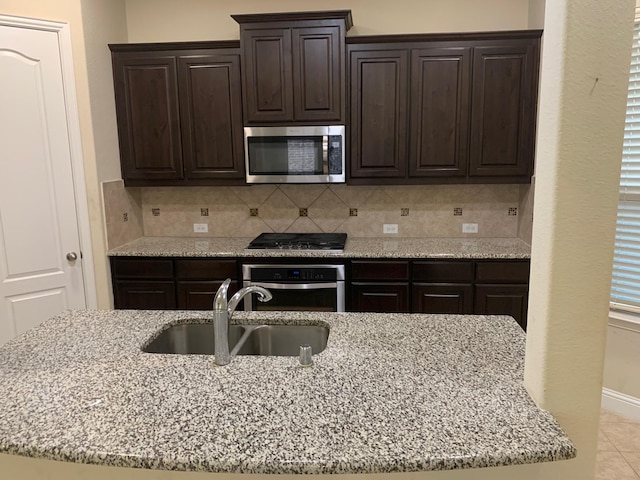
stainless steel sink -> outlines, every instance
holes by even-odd
[[[213,324],[197,324],[186,324],[174,325],[164,330],[142,350],[147,353],[194,354],[214,354],[214,331]],[[236,345],[245,331],[245,329],[237,325],[229,325],[229,336],[230,350]]]
[[[298,356],[300,349],[300,345],[305,344],[310,345],[314,354],[322,352],[326,348],[329,332],[328,328],[321,326],[301,326],[279,325],[263,325],[254,327],[246,340],[241,346],[237,354],[244,355],[287,356]]]
[[[310,344],[314,354],[322,352],[326,347],[329,333],[329,329],[323,326],[273,325],[229,325],[229,347],[232,355],[296,356],[299,354],[299,348],[301,344]],[[214,331],[213,324],[194,324],[186,324],[174,325],[164,330],[142,350],[148,353],[179,354],[214,354]]]

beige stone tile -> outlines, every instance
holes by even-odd
[[[612,452],[617,452],[617,450],[613,444],[610,441],[602,429],[600,427],[598,435],[597,451],[601,451]]]
[[[348,235],[356,237],[397,237],[403,234],[399,231],[399,235],[383,235],[383,223],[398,223],[399,215],[393,212],[387,211],[375,211],[369,210],[362,211],[358,210],[358,216],[354,217],[348,217],[338,229],[347,233]]]
[[[209,206],[209,217],[201,217],[203,221],[208,221],[210,236],[221,237],[231,237],[243,224],[247,222],[250,217],[249,207],[245,205],[231,205],[225,206],[217,204]]]
[[[623,452],[622,455],[624,458],[634,470],[636,474],[640,476],[640,452]]]
[[[277,185],[266,184],[268,185],[256,185],[232,187],[228,187],[237,197],[249,207],[254,208],[258,207],[264,203],[277,189]]]
[[[616,452],[598,452],[596,462],[596,472],[595,479],[598,480],[640,480],[640,479],[633,470],[620,453]]]
[[[349,208],[345,204],[335,193],[330,190],[326,190],[308,209],[308,217],[324,232],[335,232],[349,217]]]
[[[301,208],[307,208],[329,189],[327,185],[315,184],[290,184],[288,185],[281,185],[279,188],[295,205]]]
[[[186,204],[193,203],[193,199],[197,194],[197,187],[193,187],[195,190],[179,187],[150,187],[142,189],[142,201],[143,207],[149,206],[175,204]]]
[[[370,186],[351,186],[344,184],[334,184],[329,187],[330,190],[343,201],[348,208],[358,208],[367,203],[369,197],[380,187]]]
[[[315,222],[308,217],[298,217],[289,227],[286,231],[288,233],[319,233],[324,232]]]
[[[395,202],[389,194],[383,189],[378,189],[371,194],[365,204],[360,208],[371,210],[382,209],[386,211],[394,211],[398,210],[398,216],[399,214],[399,208],[397,208]]]
[[[600,427],[617,450],[621,452],[640,452],[640,424],[636,423],[601,423]]]
[[[262,233],[269,232],[273,232],[270,228],[261,218],[257,217],[248,217],[247,221],[241,224],[236,230],[233,234],[234,237],[255,237]]]
[[[617,414],[606,410],[601,408],[600,417],[600,423],[640,423],[633,420]]]
[[[523,185],[520,186],[520,196],[518,208],[518,237],[529,244],[531,244],[532,238],[533,212],[533,208],[535,184],[535,178],[533,176],[531,184]]]
[[[285,195],[277,188],[259,208],[259,217],[275,232],[284,232],[299,216],[299,208]]]

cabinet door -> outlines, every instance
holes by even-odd
[[[242,104],[241,99],[240,60],[238,54],[208,53],[179,56],[179,86],[182,128],[183,152],[186,179],[244,179]]]
[[[355,50],[350,52],[351,160],[350,177],[355,178],[404,178],[407,172],[408,114],[407,98],[408,80],[408,50]]]
[[[154,180],[179,180],[183,178],[183,170],[178,99],[176,56],[164,53],[144,52],[146,53],[126,54],[113,53],[114,82],[122,172],[125,183],[129,180],[148,181],[151,185]]]
[[[177,308],[181,310],[212,310],[213,306],[213,302],[216,293],[223,281],[178,281],[177,286]],[[228,290],[228,299],[238,290],[238,282],[234,280],[231,283]]]
[[[325,26],[321,27],[292,28],[292,60],[293,72],[294,116],[296,121],[326,121],[341,122],[343,118],[344,74],[344,64],[342,33],[340,26]]]
[[[474,313],[479,314],[500,314],[511,315],[526,332],[527,320],[528,292],[528,285],[506,285],[508,284],[496,285],[478,284],[475,288],[475,304]]]
[[[135,309],[170,310],[176,308],[176,295],[174,281],[124,281],[116,280],[114,283],[114,304],[116,309]]]
[[[400,313],[404,313],[409,312],[408,296],[409,290],[408,283],[357,283],[353,282],[351,286],[352,306],[351,311],[358,312]]]
[[[458,284],[413,284],[413,298],[412,313],[447,314],[469,314],[473,313],[473,288],[471,284],[466,285]]]
[[[287,28],[276,29],[243,29],[241,35],[243,46],[243,75],[244,109],[246,123],[277,122],[293,121],[293,98],[291,48],[291,31]]]
[[[411,63],[411,135],[409,175],[413,177],[446,177],[465,176],[467,172],[468,156],[468,135],[471,57],[469,47],[436,47],[412,50]]]
[[[532,171],[536,112],[537,58],[538,54],[537,43],[531,40],[506,40],[490,45],[475,47],[473,55],[473,83],[471,121],[470,160],[470,176],[530,176]]]

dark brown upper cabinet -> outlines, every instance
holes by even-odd
[[[408,52],[403,49],[372,49],[354,50],[350,52],[350,88],[352,93],[350,104],[350,136],[351,140],[350,173],[351,178],[406,178],[407,166],[408,114],[407,83],[409,74],[408,61]]]
[[[192,43],[110,45],[112,53],[116,106],[122,173],[126,186],[243,184],[244,180],[242,106],[240,83],[240,52],[238,42],[190,42]]]
[[[532,162],[534,149],[537,93],[538,61],[538,43],[527,39],[512,39],[475,46],[473,53],[473,69],[474,73],[471,116],[470,176],[530,176],[532,172]]]
[[[231,15],[239,23],[242,54],[242,75],[244,116],[246,125],[298,123],[302,124],[331,123],[344,124],[345,110],[345,33],[352,27],[351,10],[298,13]]]
[[[470,72],[471,48],[467,46],[449,46],[436,44],[429,48],[417,48],[411,50],[410,122],[409,177],[464,177],[467,172],[468,150]]]
[[[484,183],[528,183],[532,173],[537,95],[540,31],[519,31],[470,34],[398,35],[347,38],[349,88],[350,164],[348,184]]]

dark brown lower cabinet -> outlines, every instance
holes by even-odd
[[[478,284],[475,288],[475,314],[503,314],[512,316],[520,325],[525,331],[527,326],[528,285],[516,285],[500,284],[488,285]]]
[[[455,314],[469,314],[473,313],[473,289],[472,285],[446,284],[437,285],[429,284],[413,284],[412,290],[412,313],[444,314],[448,313]]]
[[[208,310],[212,309],[214,297],[219,287],[226,278],[233,279],[227,294],[231,295],[238,290],[238,261],[234,258],[215,258],[201,259],[195,258],[111,257],[111,268],[113,277],[114,305],[116,309],[161,309]]]
[[[183,310],[212,310],[213,306],[213,302],[216,292],[223,282],[223,280],[218,281],[177,281],[177,308]],[[234,280],[229,286],[227,298],[229,299],[238,289],[238,282]]]
[[[173,281],[133,281],[115,281],[114,289],[115,299],[115,308],[122,309],[129,309],[170,310],[176,308],[176,302],[175,285]]]
[[[409,283],[363,283],[355,282],[351,284],[351,311],[360,312],[401,313],[409,312]]]

